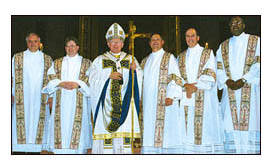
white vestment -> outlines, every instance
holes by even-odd
[[[198,83],[195,85],[199,91],[203,90],[204,91],[202,100],[203,104],[202,127],[202,135],[200,138],[201,142],[200,144],[196,143],[195,132],[196,128],[195,124],[196,102],[196,93],[193,93],[191,98],[186,98],[186,92],[187,91],[183,90],[183,96],[180,105],[181,110],[184,110],[186,106],[188,109],[187,117],[186,134],[183,141],[184,143],[184,153],[202,154],[223,153],[223,138],[221,126],[220,127],[221,122],[219,110],[219,106],[216,87],[216,64],[214,55],[212,50],[211,50],[209,59],[207,61],[204,65],[200,77],[199,74],[199,68],[202,52],[205,49],[198,44],[192,48],[188,48],[185,54],[185,74],[187,78],[186,82],[183,78],[183,85],[187,83],[189,84],[194,83]],[[213,73],[213,75],[205,73],[203,73],[206,69]],[[179,63],[182,57],[180,54],[179,59]],[[181,76],[183,77],[183,75],[180,67]]]
[[[43,83],[44,69],[44,55],[41,51],[33,52],[27,50],[23,52],[23,90],[24,114],[25,128],[25,132],[26,144],[19,144],[17,140],[18,138],[17,134],[16,103],[16,98],[12,107],[12,151],[19,152],[39,152],[46,149],[46,138],[48,122],[49,116],[50,116],[49,109],[45,107],[45,125],[42,144],[36,144],[36,139],[39,119],[40,115],[41,97],[41,91]],[[14,56],[12,59],[12,96],[16,97],[15,96],[15,90],[16,80],[15,82],[16,76],[15,69]]]
[[[249,153],[260,153],[260,89],[260,61],[252,64],[249,71],[245,74],[243,74],[243,69],[244,69],[247,51],[248,40],[250,35],[243,32],[240,36],[234,36],[229,39],[228,53],[229,67],[230,73],[231,71],[232,80],[236,81],[242,78],[246,79],[247,83],[251,85],[250,106],[249,122],[248,131],[234,130],[232,120],[229,98],[228,93],[228,88],[226,82],[229,78],[226,72],[222,55],[222,43],[217,51],[217,62],[221,65],[220,69],[218,65],[218,89],[223,91],[221,102],[222,111],[224,116],[223,115],[225,142],[225,152],[228,153],[246,154]],[[240,114],[241,94],[242,88],[234,91],[235,95],[237,110],[237,117],[239,118]],[[260,59],[260,38],[258,38],[255,54],[255,57]]]
[[[86,82],[79,79],[79,77],[83,57],[78,55],[72,57],[66,56],[62,58],[61,78],[53,78],[48,84],[42,91],[43,93],[47,93],[53,96],[53,100],[52,111],[50,119],[48,142],[49,150],[57,154],[87,154],[87,149],[91,148],[92,138],[92,126],[91,117],[90,98],[90,89]],[[82,99],[78,99],[79,100],[83,100],[82,107],[82,114],[78,115],[82,117],[81,122],[81,126],[80,135],[78,147],[77,149],[71,147],[71,142],[73,131],[74,124],[77,105],[76,101],[77,101],[77,89],[83,94]],[[61,92],[60,104],[61,132],[61,149],[55,147],[55,132],[56,120],[55,116],[56,112],[56,100],[57,92],[60,88]],[[79,84],[80,88],[76,89],[70,90],[65,89],[58,86],[61,82],[65,82],[67,81],[75,82]],[[48,71],[48,75],[57,75],[53,64],[52,66]],[[88,75],[88,71],[86,71],[84,75]],[[92,62],[87,60],[89,65]]]
[[[106,53],[97,57],[94,61],[90,70],[90,86],[91,90],[92,110],[93,119],[96,119],[93,134],[93,142],[92,153],[97,154],[123,154],[132,153],[131,149],[130,140],[132,136],[132,107],[133,105],[133,138],[140,138],[140,131],[137,113],[135,104],[131,101],[128,113],[125,121],[116,131],[110,132],[106,129],[108,125],[111,121],[112,110],[112,105],[113,101],[121,101],[115,105],[121,105],[123,101],[124,96],[127,90],[128,81],[129,79],[130,65],[132,62],[132,56],[127,54],[123,52],[119,53],[119,58],[114,57],[114,54],[107,52]],[[105,104],[103,109],[100,105],[96,115],[96,111],[97,105],[103,88],[110,75],[114,71],[120,72],[123,76],[123,83],[120,87],[116,93],[112,93],[115,87],[113,84],[114,83],[112,79],[109,80],[108,86],[106,90],[105,97]],[[136,71],[139,90],[140,91],[142,81],[142,77],[143,73],[138,63],[135,58],[136,67]],[[115,97],[120,97],[121,98],[112,98]]]
[[[184,135],[182,135],[184,127],[184,116],[181,116],[183,110],[179,109],[178,101],[182,96],[182,87],[173,80],[169,82],[166,88],[166,98],[170,98],[173,99],[173,104],[165,107],[165,112],[163,138],[163,143],[162,147],[154,147],[155,141],[156,115],[159,90],[159,84],[160,68],[161,62],[163,57],[166,52],[161,48],[159,51],[151,53],[148,58],[144,66],[143,94],[143,142],[142,153],[147,154],[176,153],[182,153],[183,150],[182,145],[182,139]],[[179,69],[175,57],[171,54],[168,64],[168,75],[174,74],[178,77],[180,77]]]

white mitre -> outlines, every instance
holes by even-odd
[[[106,40],[108,41],[116,38],[120,38],[120,41],[121,39],[124,43],[125,37],[125,33],[121,26],[117,23],[113,23],[109,28],[105,36]]]

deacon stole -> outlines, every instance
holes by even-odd
[[[17,53],[14,57],[15,75],[15,91],[16,111],[16,120],[17,136],[17,140],[18,144],[26,144],[25,122],[24,111],[24,98],[23,77],[23,62],[24,54],[22,51],[21,53]],[[47,97],[46,93],[41,95],[41,99],[40,114],[38,124],[36,139],[36,144],[42,144],[43,135],[44,131],[45,119],[45,114]],[[47,70],[51,67],[52,61],[51,57],[45,54],[44,55],[44,67],[43,82],[42,87],[46,86],[48,82],[47,74]]]
[[[158,148],[163,146],[164,129],[165,113],[165,107],[166,91],[168,83],[172,80],[174,80],[178,85],[182,86],[182,82],[181,78],[180,78],[174,74],[172,74],[168,75],[169,60],[171,55],[172,54],[168,53],[165,52],[162,58],[160,66],[159,78],[158,85],[158,93],[157,102],[156,119],[155,126],[154,143],[154,147],[156,147]],[[143,65],[145,64],[144,62]]]
[[[238,118],[237,112],[237,108],[235,94],[234,90],[228,88],[228,94],[231,112],[232,119],[234,130],[247,131],[249,127],[250,109],[251,88],[251,84],[245,83],[243,87],[241,89],[241,97],[240,114],[240,118]],[[253,35],[250,35],[249,37],[246,54],[244,70],[243,71],[243,75],[244,75],[248,72],[249,72],[251,66],[255,63],[260,62],[260,58],[259,57],[255,57],[255,55],[257,44],[258,37]],[[222,43],[222,45],[221,49],[223,61],[226,73],[230,80],[232,78],[229,66],[229,38]]]
[[[70,141],[70,149],[78,149],[80,140],[81,132],[82,119],[83,105],[83,95],[79,90],[77,87],[76,92],[77,96],[76,97],[76,107],[72,132],[71,140]],[[56,91],[56,96],[55,113],[55,117],[54,136],[54,140],[55,148],[57,149],[61,149],[62,147],[61,125],[61,110],[60,106],[61,102],[61,89],[60,89]],[[87,59],[83,58],[82,61],[79,76],[79,80],[80,80],[84,81],[88,86],[88,77],[86,76],[86,72],[91,64],[91,62]],[[56,60],[55,59],[54,64],[56,75],[50,75],[49,77],[53,79],[56,78],[61,79],[61,74],[62,64],[63,58],[60,58]]]
[[[201,145],[202,143],[202,131],[203,123],[204,103],[204,90],[200,89],[198,89],[195,94],[195,107],[194,126],[194,143],[197,145]],[[211,50],[209,49],[204,49],[202,52],[199,65],[197,79],[202,75],[207,75],[212,76],[216,81],[216,76],[215,72],[211,69],[207,68],[203,70],[203,68],[207,62],[210,57]],[[181,53],[179,57],[179,67],[182,78],[187,82],[188,82],[187,78],[186,67],[186,52],[188,51],[185,51]],[[188,106],[186,106],[184,107],[185,111],[185,122],[186,128],[187,130],[187,126]]]

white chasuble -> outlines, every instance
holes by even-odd
[[[137,102],[132,101],[131,99],[130,104],[123,108],[124,99],[125,95],[131,95],[128,89],[128,86],[130,79],[132,80],[130,72],[130,65],[132,62],[132,56],[122,52],[119,54],[112,54],[111,52],[107,52],[102,55],[98,56],[94,61],[90,70],[90,82],[92,105],[92,111],[94,122],[93,142],[92,153],[97,154],[124,154],[132,153],[131,148],[131,138],[139,138],[141,137],[138,119]],[[142,77],[143,73],[138,63],[135,58],[136,68],[136,72],[137,90],[134,91],[134,94],[137,94],[138,98],[140,97]],[[123,76],[123,83],[121,83],[117,80],[113,80],[109,78],[109,77],[112,72],[120,72]],[[122,117],[122,113],[126,112],[125,116],[124,121],[121,121]]]
[[[62,58],[55,60],[53,66],[48,70],[48,74],[51,80],[45,88],[44,87],[42,93],[47,93],[53,95],[53,105],[52,112],[50,120],[49,132],[48,140],[49,150],[57,154],[87,154],[87,149],[91,148],[92,138],[91,106],[89,105],[90,101],[90,92],[88,84],[88,70],[91,65],[91,61],[82,57],[77,54],[76,56],[72,57],[66,56]],[[58,86],[61,82],[65,82],[68,81],[75,82],[79,84],[80,88],[69,90],[62,88]]]

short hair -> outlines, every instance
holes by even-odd
[[[239,17],[244,25],[245,23],[245,22],[243,18],[239,16],[235,16],[231,17],[231,18],[229,22],[229,25],[231,23],[233,19]]]
[[[80,46],[79,40],[75,37],[73,36],[68,36],[67,38],[66,36],[65,43],[65,47],[66,45],[69,41],[74,41],[77,46]]]
[[[40,37],[37,33],[33,32],[31,32],[27,34],[25,39],[27,43],[29,37],[33,35],[38,37],[40,42]]]
[[[186,36],[186,32],[191,29],[195,30],[196,32],[196,36],[200,36],[198,35],[198,31],[196,27],[191,27],[187,29],[185,33]]]
[[[164,40],[164,39],[161,33],[152,33],[150,37],[150,42],[151,40],[153,35],[159,35],[162,40]]]

